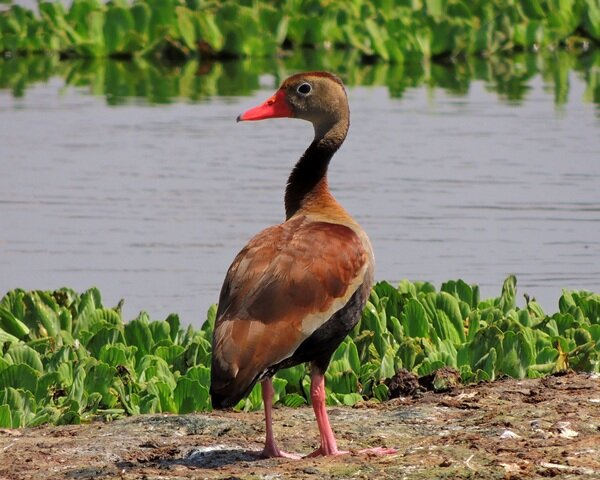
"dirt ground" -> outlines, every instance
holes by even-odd
[[[58,427],[52,426],[15,430],[0,430],[0,479],[231,479],[319,479],[326,478],[396,479],[537,478],[600,478],[600,376],[570,374],[538,380],[502,380],[489,384],[457,388],[447,394],[427,392],[418,397],[400,398],[381,404],[366,403],[354,408],[329,408],[330,415],[340,448],[355,451],[373,446],[395,447],[398,453],[380,457],[354,453],[333,458],[307,458],[299,460],[259,458],[264,432],[263,413],[214,412],[207,414],[137,416],[107,423]],[[318,446],[318,433],[311,408],[276,408],[274,417],[275,429],[281,447],[287,450],[307,454]]]

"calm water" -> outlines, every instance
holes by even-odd
[[[108,306],[125,298],[124,315],[130,319],[143,309],[156,319],[177,311],[185,323],[202,324],[209,304],[216,302],[222,279],[235,254],[254,233],[283,219],[283,191],[289,170],[311,140],[312,126],[294,119],[235,124],[239,112],[264,100],[277,87],[283,68],[236,77],[245,66],[219,66],[219,74],[199,76],[195,66],[188,72],[157,71],[157,79],[174,78],[175,87],[143,79],[128,67],[95,65],[78,68],[61,64],[55,74],[12,65],[3,67],[0,95],[0,293],[16,287],[38,289],[99,287]],[[536,297],[546,309],[554,311],[562,287],[600,291],[600,119],[597,63],[584,70],[561,69],[560,79],[540,68],[525,75],[487,77],[453,70],[445,87],[431,86],[436,73],[421,71],[417,80],[366,67],[357,74],[347,73],[352,123],[348,139],[331,164],[330,185],[338,198],[370,234],[377,258],[377,278],[395,282],[403,278],[440,282],[458,278],[481,285],[484,297],[497,294],[506,275],[516,273],[520,292]],[[97,68],[116,69],[116,77],[99,76]],[[300,68],[287,64],[289,73]]]

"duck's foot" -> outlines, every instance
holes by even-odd
[[[279,458],[298,459],[303,458],[299,455],[294,453],[289,453],[281,450],[275,445],[266,445],[260,455],[263,458]]]

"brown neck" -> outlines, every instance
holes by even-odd
[[[310,199],[317,197],[330,196],[327,180],[327,172],[330,160],[343,142],[347,133],[349,122],[341,119],[323,134],[320,133],[320,129],[315,126],[315,138],[293,169],[289,177],[285,194],[285,202],[286,220],[291,217]]]

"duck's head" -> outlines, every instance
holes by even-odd
[[[316,133],[324,132],[341,122],[349,124],[349,111],[346,93],[342,81],[336,76],[327,72],[309,72],[294,75],[286,79],[276,93],[262,104],[246,111],[237,117],[237,121],[252,121],[273,118],[298,118],[310,121],[314,125]]]

